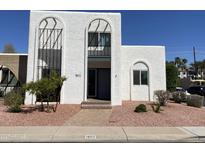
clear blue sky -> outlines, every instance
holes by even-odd
[[[167,60],[173,60],[177,56],[187,58],[191,63],[193,60],[192,47],[195,46],[196,48],[196,56],[197,60],[205,59],[205,11],[100,11],[103,12],[121,12],[122,18],[122,45],[166,45],[166,56]],[[8,43],[12,43],[18,52],[26,53],[28,49],[29,11],[0,11],[0,51],[2,51],[4,44]]]

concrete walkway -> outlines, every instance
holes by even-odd
[[[80,112],[79,112],[72,117],[67,121],[65,122],[64,126],[107,126],[109,122],[109,118],[112,112],[112,110],[110,109],[81,109]]]
[[[49,127],[49,126],[44,127],[38,126],[23,127],[19,126],[20,127],[0,127],[0,142],[205,142],[205,127],[87,127],[65,126],[53,126]]]

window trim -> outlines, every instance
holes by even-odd
[[[97,44],[98,45],[93,46],[88,44],[88,47],[111,47],[111,33],[109,32],[98,31],[98,32],[93,31],[89,31],[88,34],[88,43],[90,43],[89,40],[89,33],[96,33],[97,35],[97,41],[98,39]],[[101,34],[106,34],[104,35],[108,34],[110,42],[109,45],[106,45],[102,46],[100,41],[101,39]]]
[[[142,69],[143,70],[137,69],[133,69],[133,81],[132,79],[133,83],[133,86],[141,86],[142,85],[149,86],[149,70],[147,69],[148,70]],[[143,71],[147,72],[147,84],[142,84],[141,76],[141,72]],[[139,84],[134,84],[134,71],[139,71]]]

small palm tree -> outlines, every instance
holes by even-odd
[[[188,61],[188,60],[184,58],[183,60],[182,58],[182,61],[185,65]]]
[[[181,60],[180,57],[176,57],[175,60],[175,64],[178,69],[181,64]]]
[[[181,67],[184,71],[187,67],[186,65],[188,61],[188,60],[184,58],[184,59],[181,60]]]
[[[179,72],[180,71],[185,71],[187,68],[187,64],[188,60],[184,58],[183,59],[179,57],[176,57],[175,60],[175,64]]]
[[[50,76],[49,77],[45,77],[37,81],[28,83],[25,86],[24,84],[24,89],[29,92],[29,93],[34,95],[37,97],[37,101],[35,102],[40,102],[42,107],[42,110],[44,110],[43,102],[47,102],[47,108],[49,111],[49,102],[57,102],[56,105],[55,110],[53,107],[53,111],[56,111],[57,105],[60,100],[59,98],[62,85],[63,85],[63,83],[66,79],[66,77],[62,77],[55,72],[52,72]]]

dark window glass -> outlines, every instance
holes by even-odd
[[[49,78],[52,72],[53,73],[58,73],[56,74],[60,75],[60,69],[49,69],[45,68],[43,69],[42,70],[42,78]]]
[[[49,77],[50,73],[50,69],[42,69],[42,78],[46,78]]]
[[[134,70],[133,73],[133,84],[136,85],[140,85],[140,71],[136,70]]]
[[[100,33],[100,46],[105,46],[110,47],[111,45],[111,37],[110,33]]]
[[[16,85],[17,84],[17,80],[15,76],[11,71],[10,74],[10,80],[9,78],[10,85]]]
[[[96,96],[96,70],[89,70],[88,73],[88,95],[89,97],[93,97]]]
[[[144,85],[148,85],[148,72],[146,71],[141,71],[141,84]]]
[[[8,79],[9,71],[8,69],[3,69],[2,72],[2,78],[1,83],[3,84],[7,84],[8,83]]]
[[[94,46],[94,47],[98,46],[98,33],[90,32],[88,34],[88,46]]]

